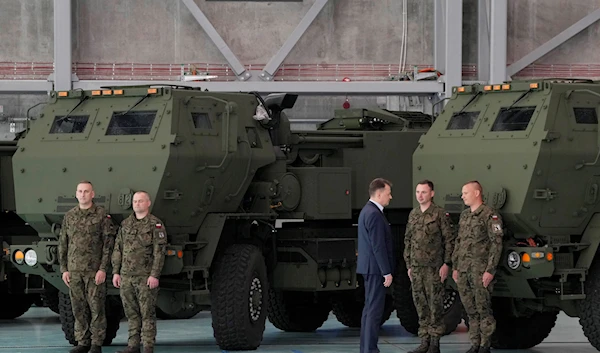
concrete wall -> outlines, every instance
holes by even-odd
[[[226,63],[224,59],[184,4],[178,0],[73,0],[73,61],[79,63]],[[399,63],[402,27],[402,0],[330,0],[287,58],[285,64],[395,64]],[[243,64],[265,64],[276,52],[314,2],[310,0],[299,2],[218,2],[195,0],[198,5]],[[517,60],[600,6],[600,0],[508,0],[508,63]],[[0,0],[0,62],[53,62],[53,0]],[[433,0],[408,0],[408,64],[433,64]],[[597,63],[600,59],[600,49],[597,44],[600,26],[597,22],[540,60],[544,64]],[[463,63],[474,65],[477,61],[477,0],[464,0]],[[340,107],[346,97],[308,97],[299,99],[297,106],[290,114],[294,117],[303,118],[331,116],[331,109]],[[23,115],[24,102],[35,104],[37,99],[22,97],[17,104],[4,104],[5,114]],[[369,104],[382,106],[382,99],[355,97],[351,99],[352,105]],[[12,102],[9,96],[5,101]]]
[[[224,59],[182,2],[177,0],[73,0],[73,61],[78,62],[97,62],[178,63],[199,62],[222,63]],[[287,58],[286,63],[395,63],[399,61],[402,28],[402,0],[331,0],[325,7]],[[196,2],[243,64],[264,64],[272,57],[315,0],[292,2],[220,2],[196,0]],[[508,63],[515,61],[600,6],[600,0],[509,0],[508,29]],[[51,62],[53,57],[53,0],[0,0],[0,18],[3,30],[0,34],[0,61],[16,61]],[[408,0],[408,47],[407,62],[413,64],[431,64],[433,60],[433,0]],[[588,63],[597,61],[600,56],[596,41],[600,27],[596,23],[539,61],[543,63]],[[477,0],[464,0],[463,53],[465,63],[476,63],[477,43]]]

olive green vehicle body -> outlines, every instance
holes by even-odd
[[[493,296],[520,299],[513,309],[515,316],[527,316],[527,312],[563,309],[569,316],[579,316],[579,302],[586,298],[584,284],[600,243],[598,188],[600,184],[598,109],[600,98],[600,85],[587,81],[565,80],[540,80],[492,86],[475,85],[462,87],[461,92],[455,87],[453,95],[428,132],[422,136],[413,157],[413,181],[428,178],[435,181],[436,200],[457,218],[465,207],[461,198],[461,188],[468,181],[477,180],[482,184],[484,201],[499,211],[505,224],[505,233],[503,250]],[[508,254],[514,251],[520,257],[520,263],[513,262],[515,268],[508,267]],[[524,253],[531,257],[529,262],[523,262]]]
[[[356,221],[360,210],[368,200],[368,184],[375,177],[386,177],[397,185],[388,212],[390,221],[400,235],[413,201],[413,191],[404,185],[412,184],[411,157],[419,139],[432,122],[426,114],[412,113],[403,118],[383,110],[355,110],[338,112],[338,116],[325,123],[320,131],[291,133],[284,112],[271,129],[253,118],[259,101],[253,94],[228,94],[161,86],[151,95],[146,87],[121,87],[122,94],[115,96],[116,87],[106,96],[104,91],[69,91],[64,98],[54,91],[40,116],[30,122],[27,133],[19,141],[13,160],[17,211],[39,234],[39,241],[11,246],[11,252],[35,250],[38,261],[34,266],[17,265],[22,272],[41,276],[63,292],[67,292],[59,271],[57,247],[63,213],[78,204],[74,192],[79,181],[88,180],[93,183],[96,204],[105,207],[117,225],[132,212],[131,203],[133,192],[147,190],[152,200],[151,212],[165,222],[169,243],[162,274],[158,308],[170,314],[190,305],[209,307],[212,266],[217,256],[235,243],[256,244],[263,251],[272,289],[305,292],[347,292],[356,288]],[[270,108],[277,110],[293,106],[296,96],[284,95]],[[108,294],[118,294],[118,290],[109,285]]]

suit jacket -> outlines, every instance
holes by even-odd
[[[393,248],[391,229],[385,216],[373,202],[368,201],[361,211],[358,220],[358,249],[357,274],[375,274],[383,276],[389,274],[393,274],[395,269],[395,258]]]

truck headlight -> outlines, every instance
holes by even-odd
[[[511,251],[508,255],[507,263],[509,268],[513,270],[517,269],[520,265],[521,263],[521,259],[518,253],[514,251]]]
[[[33,266],[37,264],[37,254],[34,250],[30,249],[25,254],[25,263],[30,266]]]

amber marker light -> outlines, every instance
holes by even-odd
[[[530,83],[529,87],[531,88],[529,89],[537,89],[539,87],[538,83]]]
[[[183,252],[184,251],[180,250],[178,251],[177,252],[177,257],[181,259],[183,256]]]
[[[456,90],[459,92],[461,92],[459,93],[465,92],[465,87],[460,87]]]
[[[114,95],[123,95],[123,90],[115,90],[113,91]]]
[[[524,253],[522,256],[522,261],[525,263],[529,263],[531,260],[531,258],[529,254],[528,253]]]
[[[101,91],[99,90],[95,90],[93,91],[92,92],[92,96],[97,96],[101,95]]]
[[[502,90],[510,90],[510,86],[509,84],[506,84],[502,85]]]
[[[58,92],[58,96],[61,97],[66,97],[68,96],[68,92],[66,91],[60,91],[62,92]]]
[[[157,88],[151,88],[147,90],[147,93],[150,94],[156,94],[158,92]]]
[[[484,86],[484,91],[490,91],[492,90],[492,86],[490,85],[486,85],[488,86]]]
[[[553,259],[553,255],[552,253],[548,253],[546,254],[546,258],[548,261],[552,261]]]
[[[18,250],[17,250],[14,255],[14,259],[17,264],[19,264],[19,265],[24,263],[24,253],[22,251]]]

